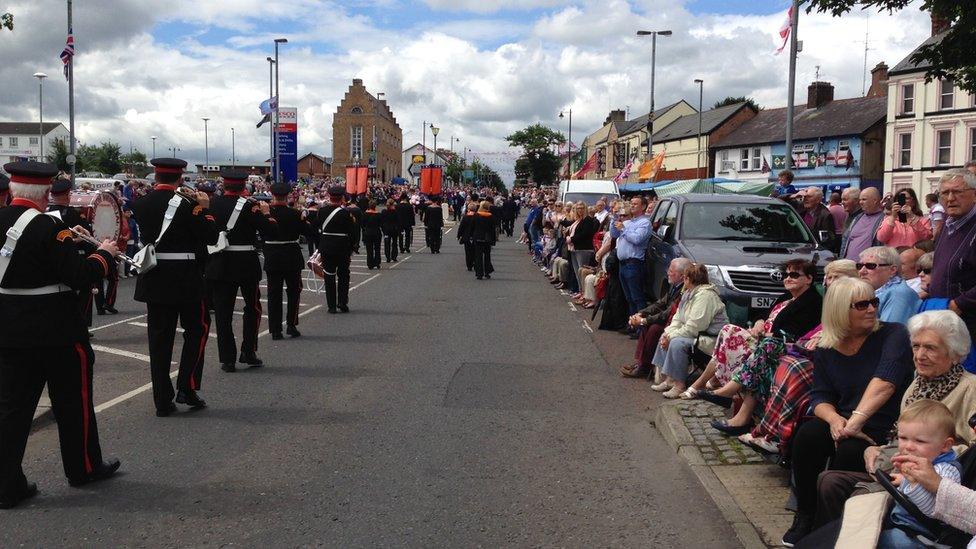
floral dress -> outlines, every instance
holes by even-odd
[[[733,380],[733,376],[738,372],[747,361],[753,352],[756,343],[755,339],[747,329],[731,324],[727,324],[721,330],[717,338],[713,358],[716,363],[715,381],[721,386]],[[764,323],[764,333],[770,333],[776,317],[793,299],[782,302],[773,307]]]

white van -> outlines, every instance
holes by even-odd
[[[560,188],[559,199],[563,202],[575,202],[582,201],[589,205],[595,205],[598,200],[602,197],[612,200],[620,197],[618,185],[614,182],[610,180],[564,180],[560,182]]]

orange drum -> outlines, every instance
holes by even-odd
[[[107,239],[118,242],[123,235],[123,227],[126,222],[122,213],[120,202],[114,193],[105,191],[72,191],[70,195],[70,206],[79,210],[82,216],[91,223],[93,236],[99,241]]]

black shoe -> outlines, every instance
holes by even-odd
[[[699,392],[699,398],[706,401],[717,405],[724,408],[731,408],[734,399],[714,394],[712,391],[705,390]]]
[[[477,280],[482,280],[483,278],[483,276],[477,276],[477,278],[476,276]]]
[[[491,279],[491,275],[490,274],[486,274],[485,277],[487,279]]]
[[[710,425],[727,436],[738,436],[750,432],[753,428],[753,424],[751,421],[745,425],[741,426],[730,426],[726,420],[711,420]]]
[[[271,336],[272,340],[280,340],[284,338],[284,337],[282,333],[271,333]]]
[[[263,366],[263,362],[254,352],[246,353],[242,352],[239,358],[240,362],[256,367]]]
[[[113,458],[109,458],[101,463],[92,473],[84,477],[76,479],[69,479],[69,485],[73,487],[77,487],[107,479],[115,475],[121,465],[120,460]]]
[[[221,363],[221,368],[224,372],[233,373],[237,371],[236,368],[236,363],[232,362],[228,363]]]
[[[106,314],[106,313],[105,309],[97,309],[97,314],[98,316],[102,316]]]
[[[346,305],[339,305],[338,308],[342,313],[349,313],[350,311],[349,307]]]
[[[156,417],[167,417],[178,410],[174,403],[170,402],[166,407],[162,408],[156,408]]]
[[[286,327],[286,332],[290,337],[294,338],[301,337],[301,334],[298,329],[294,326],[290,325]]]
[[[329,307],[327,312],[330,314],[337,314],[338,312],[339,311],[335,308],[333,307]]]
[[[812,531],[813,527],[813,516],[797,512],[794,517],[793,523],[787,532],[783,536],[781,543],[787,547],[792,547],[798,542]]]
[[[9,497],[0,498],[0,509],[10,509],[15,507],[21,503],[35,496],[38,491],[36,483],[27,483],[23,489],[18,493]]]
[[[473,268],[467,268],[467,271],[472,272],[473,270]]]
[[[109,306],[103,307],[105,312],[110,315],[115,315],[119,313],[119,311],[113,307]]]
[[[206,408],[206,404],[204,400],[200,398],[196,392],[192,390],[188,390],[186,391],[178,391],[175,399],[177,403],[188,405],[193,409],[199,409]]]

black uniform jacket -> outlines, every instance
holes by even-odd
[[[371,239],[372,240],[379,240],[382,236],[382,213],[379,213],[375,210],[367,210],[364,214],[362,222],[362,234],[363,240]]]
[[[277,222],[277,229],[276,236],[269,241],[287,242],[294,241],[296,243],[282,244],[276,244],[265,242],[263,250],[264,256],[264,271],[269,272],[282,272],[299,271],[304,269],[305,261],[302,251],[301,245],[297,242],[300,236],[308,236],[312,228],[307,221],[303,220],[300,212],[286,205],[272,205],[271,210],[271,217]]]
[[[252,283],[262,279],[260,260],[256,249],[248,251],[232,251],[226,250],[211,255],[206,266],[206,276],[208,280],[229,282]],[[257,242],[257,232],[260,231],[265,240],[278,240],[276,220],[263,214],[258,203],[248,199],[232,230],[227,233],[228,244],[232,246],[255,246]],[[220,197],[214,197],[211,202],[211,210],[219,231],[225,231],[240,196],[235,194],[226,194]]]
[[[343,208],[329,204],[325,204],[319,210],[315,226],[319,236],[318,248],[322,255],[347,255],[351,253],[357,243],[354,239],[358,232],[355,219],[350,213]],[[326,225],[325,222],[336,207],[341,208]]]
[[[461,219],[458,225],[457,237],[459,242],[463,244],[468,244],[473,242],[471,239],[474,226],[474,221],[477,214],[474,212],[467,212]]]
[[[494,216],[487,212],[479,211],[473,218],[471,234],[472,241],[476,243],[485,243],[494,244],[496,236]]]
[[[344,208],[352,217],[354,221],[353,244],[353,250],[357,253],[359,253],[360,244],[362,235],[361,234],[361,225],[363,217],[363,212],[356,204],[349,204]]]
[[[518,210],[518,206],[515,200],[509,198],[504,201],[502,207],[502,214],[503,220],[511,221],[517,219]]]
[[[381,215],[381,227],[385,236],[395,236],[401,231],[398,219],[398,211],[402,208],[410,209],[412,213],[412,207],[408,204],[405,206],[396,206],[392,209],[386,208]],[[413,214],[410,212],[411,219],[413,219]]]
[[[38,215],[27,227],[21,236],[0,286],[7,289],[27,289],[63,284],[77,291],[85,291],[117,267],[115,261],[106,251],[96,251],[89,255],[79,255],[70,230],[66,224],[49,215]],[[87,324],[82,318],[77,295],[73,290],[36,296],[0,295],[0,348],[60,347],[88,341]],[[0,246],[6,243],[7,232],[28,207],[17,202],[0,210]]]
[[[62,221],[68,228],[72,228],[76,226],[80,226],[92,233],[92,224],[84,219],[76,208],[65,205],[48,204],[47,212],[56,212],[60,217]],[[76,246],[79,252],[92,253],[97,247],[85,242],[77,242]]]
[[[442,228],[444,224],[443,219],[442,207],[436,204],[432,204],[427,207],[427,210],[424,219],[425,227],[429,229],[437,229]]]
[[[416,220],[413,207],[408,201],[402,201],[396,204],[396,217],[399,223],[400,229],[405,229],[416,225]]]
[[[203,268],[207,245],[216,244],[218,230],[210,211],[198,205],[193,199],[184,198],[163,238],[156,247],[156,253],[195,253],[198,261],[179,261],[159,260],[155,268],[139,276],[136,284],[135,299],[142,302],[165,304],[177,304],[198,301],[204,297],[205,291]],[[158,237],[169,200],[175,195],[175,187],[168,185],[157,185],[153,191],[131,203],[133,214],[139,226],[143,243],[154,243]]]

